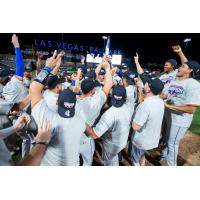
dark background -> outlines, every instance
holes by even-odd
[[[164,34],[160,33],[121,33],[113,34],[107,33],[103,34],[95,33],[63,33],[48,33],[32,34],[28,33],[24,34],[23,33],[18,34],[22,50],[24,47],[24,45],[32,45],[34,39],[41,39],[55,41],[62,41],[68,43],[87,45],[103,48],[104,44],[102,37],[104,35],[111,35],[111,49],[121,49],[124,57],[133,57],[136,51],[138,52],[140,57],[140,61],[145,63],[150,62],[160,63],[164,63],[167,59],[172,58],[179,59],[172,51],[171,46],[173,45],[180,44],[184,50],[185,45],[182,41],[186,38],[191,38],[192,40],[188,45],[186,55],[189,59],[192,59],[200,61],[199,53],[200,41],[200,34],[182,33],[184,34],[168,33]],[[14,54],[13,47],[11,43],[11,39],[12,33],[6,34],[0,34],[0,53],[9,53]]]

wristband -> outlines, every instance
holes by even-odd
[[[48,68],[50,67],[44,67],[40,72],[35,79],[35,81],[36,81],[44,85],[45,85],[47,79],[50,74],[50,72]]]
[[[46,66],[44,68],[42,68],[50,73],[52,70],[50,67]]]

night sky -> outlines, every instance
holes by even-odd
[[[104,43],[102,37],[104,35],[111,35],[111,49],[118,49],[122,50],[124,56],[132,58],[136,51],[138,52],[140,57],[140,61],[145,63],[150,62],[160,63],[164,63],[167,59],[172,58],[178,59],[178,57],[172,52],[171,45],[181,44],[183,51],[185,46],[183,42],[184,38],[191,38],[192,40],[188,45],[186,55],[189,59],[194,59],[200,61],[199,48],[200,50],[200,34],[191,34],[187,33],[181,34],[169,33],[171,34],[147,33],[123,33],[111,34],[107,33],[103,34],[88,33],[80,34],[68,33],[60,34],[62,33],[46,34],[22,34],[18,34],[22,50],[25,45],[31,45],[34,39],[42,40],[40,39],[55,41],[63,41],[67,43],[79,44],[98,47],[103,49]],[[14,53],[13,47],[11,43],[11,38],[12,34],[0,34],[0,53]]]

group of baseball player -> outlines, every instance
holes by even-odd
[[[16,59],[16,68],[15,73],[8,69],[1,69],[0,74],[0,165],[13,165],[9,148],[16,146],[16,134],[22,138],[22,158],[18,165],[68,166],[92,166],[94,162],[95,146],[95,139],[100,142],[102,149],[101,158],[104,166],[119,166],[122,151],[128,148],[128,158],[132,166],[145,166],[145,152],[156,148],[160,145],[161,153],[155,159],[159,161],[166,160],[167,165],[176,167],[179,147],[179,143],[186,133],[192,122],[193,114],[200,103],[200,83],[193,78],[200,69],[200,64],[196,61],[187,59],[179,46],[173,46],[172,49],[180,58],[181,63],[179,68],[176,60],[172,59],[167,60],[164,65],[164,73],[160,76],[141,67],[138,54],[134,56],[136,71],[131,71],[125,63],[119,67],[113,66],[109,57],[104,56],[101,63],[93,69],[87,67],[82,59],[82,67],[72,74],[65,72],[60,72],[59,68],[65,53],[54,51],[52,57],[48,58],[43,66],[42,56],[38,54],[37,69],[36,75],[26,68],[20,48],[18,37],[14,34],[12,38],[12,43],[15,49]]]

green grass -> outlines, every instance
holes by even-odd
[[[189,129],[190,131],[196,134],[200,135],[200,108],[197,108],[196,112],[194,114],[192,123]]]

